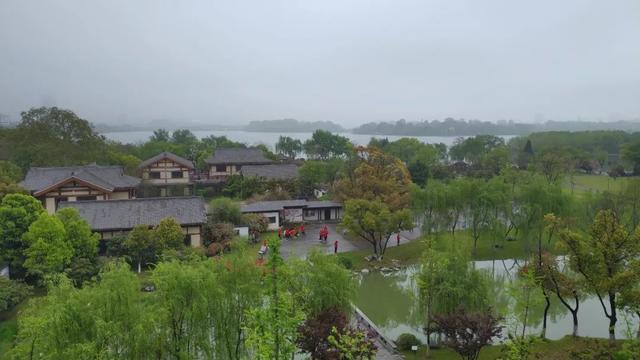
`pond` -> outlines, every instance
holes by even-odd
[[[388,337],[395,340],[401,333],[411,333],[425,343],[426,337],[422,330],[423,322],[419,309],[414,274],[418,271],[418,266],[411,266],[396,272],[386,274],[375,271],[357,276],[358,287],[356,293],[355,303],[382,331]],[[596,296],[589,296],[581,300],[578,314],[580,336],[608,338],[608,321]],[[491,296],[496,302],[495,308],[499,310],[505,306],[500,304],[506,302],[506,285],[515,274],[522,261],[512,260],[474,261],[476,269],[485,269],[495,281],[494,292]],[[559,339],[572,333],[572,319],[571,314],[554,295],[551,299],[551,305],[548,318],[547,335],[548,339]],[[534,310],[529,321],[532,325],[526,331],[531,334],[539,334],[542,322],[543,308]],[[617,338],[625,338],[628,331],[624,315],[619,313],[616,334]],[[629,316],[632,331],[637,330],[637,318]],[[506,327],[502,334],[507,332]]]

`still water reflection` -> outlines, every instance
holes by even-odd
[[[355,303],[389,338],[396,339],[401,333],[412,333],[424,342],[426,337],[422,330],[423,322],[418,306],[416,284],[413,278],[417,270],[417,265],[389,274],[385,274],[378,272],[358,276],[358,286]],[[502,313],[509,301],[506,291],[506,284],[512,279],[522,262],[514,260],[475,261],[476,268],[486,270],[494,282],[492,298],[495,308]],[[581,300],[579,314],[579,336],[608,338],[607,330],[608,320],[605,316],[598,300],[595,296],[590,296]],[[552,295],[548,320],[547,337],[551,339],[558,339],[572,333],[572,317],[566,308]],[[543,308],[541,307],[532,311],[528,333],[539,334],[542,322]],[[616,330],[616,337],[625,338],[628,331],[624,315],[620,314]],[[632,330],[636,330],[637,318],[631,317]]]

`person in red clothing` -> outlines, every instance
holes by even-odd
[[[401,245],[400,244],[400,233],[398,233],[396,237],[397,242],[397,246]]]
[[[329,232],[326,226],[321,230],[320,234],[320,238],[321,240],[326,242],[328,239]]]
[[[338,250],[338,240],[335,240],[334,243],[334,254],[337,254]]]

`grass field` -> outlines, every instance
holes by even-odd
[[[588,192],[604,192],[602,191],[618,192],[622,191],[632,179],[638,179],[638,177],[626,177],[614,179],[605,175],[597,175],[575,174],[572,179],[569,177],[565,178],[563,185],[566,191],[570,193],[573,186],[573,194],[578,195]]]
[[[505,241],[499,240],[495,243],[502,245],[502,248],[495,248],[490,236],[481,236],[478,242],[477,252],[471,259],[476,260],[509,259],[517,258],[522,259],[528,257],[527,245],[523,240],[511,241]],[[380,266],[391,266],[394,262],[402,265],[409,265],[417,263],[420,259],[426,247],[426,243],[419,239],[407,243],[396,247],[391,247],[386,250],[383,261],[374,263]],[[449,233],[441,234],[435,238],[435,249],[442,251],[449,249],[454,244],[472,249],[473,243],[473,239],[468,231],[457,231],[454,237]],[[364,258],[372,254],[372,250],[364,250],[342,253],[338,256],[349,259],[353,265],[353,270],[358,270],[371,266]],[[533,250],[535,244],[529,244],[529,248]]]
[[[5,319],[0,319],[0,359],[5,359],[5,355],[12,346],[13,340],[17,333],[17,318],[15,312],[12,316]]]

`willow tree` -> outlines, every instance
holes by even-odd
[[[280,241],[276,236],[269,240],[270,253],[266,267],[268,271],[266,276],[263,297],[263,301],[261,305],[249,311],[246,329],[246,341],[252,352],[252,358],[263,360],[279,360],[290,359],[296,351],[297,331],[305,316],[294,304],[294,294],[288,291],[286,275],[286,265],[280,253]]]
[[[445,252],[433,250],[433,243],[429,242],[422,259],[420,270],[416,276],[419,292],[420,307],[424,317],[428,341],[432,329],[434,316],[453,313],[461,306],[470,311],[485,310],[489,307],[489,278],[481,270],[475,269],[465,249],[455,249]]]
[[[571,269],[580,274],[584,283],[589,291],[595,293],[609,322],[608,329],[610,340],[615,340],[615,327],[618,320],[617,311],[619,307],[618,296],[637,279],[640,268],[640,230],[631,233],[622,225],[614,212],[610,210],[603,210],[597,214],[590,228],[589,235],[585,236],[568,230],[564,231],[560,234],[563,247],[568,252]]]
[[[128,266],[109,266],[100,276],[101,282],[87,285],[81,289],[74,288],[70,281],[63,277],[48,290],[48,295],[32,299],[18,317],[18,331],[14,347],[10,352],[8,358],[23,359],[44,358],[51,359],[79,359],[118,358],[137,359],[153,357],[162,359],[167,356],[156,346],[158,339],[158,332],[153,320],[153,311],[145,307],[144,295],[140,290],[140,283],[136,275],[129,270]]]

